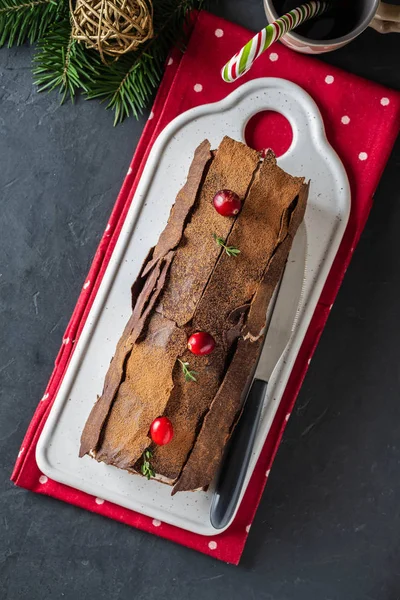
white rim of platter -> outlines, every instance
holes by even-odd
[[[310,194],[305,219],[308,245],[304,292],[299,307],[299,315],[290,343],[269,385],[269,391],[246,481],[247,485],[270,428],[292,368],[345,230],[350,210],[350,190],[346,173],[340,160],[326,139],[322,118],[315,103],[307,93],[295,84],[279,78],[261,78],[242,85],[222,101],[197,107],[180,115],[162,131],[153,146],[112,256],[38,443],[36,453],[37,463],[42,472],[52,479],[94,496],[106,500],[156,519],[202,535],[216,535],[224,530],[214,530],[209,519],[212,488],[207,492],[183,492],[171,497],[171,487],[95,461],[87,456],[78,458],[80,434],[97,395],[101,394],[105,375],[119,338],[131,313],[130,288],[150,247],[155,244],[168,219],[169,213],[177,193],[185,181],[195,148],[207,137],[215,149],[225,135],[244,142],[244,130],[252,116],[261,111],[272,110],[283,114],[291,124],[294,138],[288,151],[278,159],[278,164],[289,173],[311,179]]]

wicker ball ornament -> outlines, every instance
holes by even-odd
[[[70,0],[73,39],[85,43],[87,47],[96,49],[100,54],[103,62],[106,62],[104,55],[112,56],[117,58],[127,52],[134,51],[142,44],[153,36],[153,9],[151,0],[76,0],[76,6],[72,7],[72,0]]]

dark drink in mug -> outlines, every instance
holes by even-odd
[[[386,3],[379,0],[330,0],[332,7],[324,13],[303,23],[293,31],[286,34],[282,39],[283,43],[298,51],[311,54],[316,54],[337,49],[348,43],[370,26],[382,33],[400,32],[400,6]],[[279,17],[305,3],[305,0],[264,0],[265,11],[269,22],[273,22]]]
[[[365,3],[361,0],[353,0],[349,1],[337,0],[333,0],[332,5],[332,9],[316,18],[305,22],[296,29],[296,33],[305,37],[315,40],[329,40],[344,36],[352,31],[357,25],[359,19],[363,12]],[[273,4],[277,12],[280,16],[299,6],[302,2],[298,0],[273,0]]]

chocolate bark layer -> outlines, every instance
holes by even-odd
[[[177,358],[183,351],[187,343],[186,334],[173,322],[154,312],[149,321],[145,338],[134,346],[127,360],[124,380],[119,387],[112,409],[105,424],[96,454],[97,460],[113,464],[121,468],[131,467],[151,442],[148,433],[152,421],[164,412],[173,384],[173,372]]]
[[[204,140],[195,151],[194,157],[190,167],[186,183],[177,195],[176,201],[172,207],[167,225],[161,234],[157,244],[154,250],[152,258],[143,270],[143,277],[151,270],[158,260],[164,256],[178,245],[181,239],[186,220],[196,200],[198,190],[205,174],[207,165],[211,158],[210,143],[208,140]]]
[[[251,382],[263,341],[261,334],[265,325],[267,309],[275,288],[281,276],[292,244],[293,238],[304,215],[309,186],[303,184],[298,195],[294,200],[295,204],[291,213],[287,215],[288,219],[285,233],[281,232],[283,237],[275,249],[251,303],[246,323],[243,329],[243,338],[239,340],[235,354],[223,381],[203,421],[192,451],[173,489],[173,494],[179,491],[198,489],[206,486],[212,481],[219,467],[225,446],[233,430],[233,426],[241,409],[245,394]]]
[[[110,364],[106,377],[102,396],[96,402],[86,422],[81,438],[80,455],[81,457],[97,448],[103,427],[119,387],[125,376],[125,368],[127,359],[140,335],[159,295],[165,283],[166,276],[173,257],[172,251],[166,257],[161,260],[146,281],[139,295],[131,317],[117,346],[116,352]]]
[[[215,209],[212,203],[214,195],[221,189],[228,188],[234,190],[242,200],[245,196],[259,161],[258,153],[244,145],[225,136],[215,154],[200,192],[199,204],[185,228],[183,238],[177,250],[168,281],[157,308],[160,313],[176,322],[178,326],[183,326],[191,320],[221,251],[213,238],[214,233],[226,239],[235,219],[222,216]]]
[[[197,433],[224,376],[230,354],[233,328],[237,338],[237,331],[229,317],[242,306],[252,302],[263,279],[266,270],[279,243],[288,233],[289,222],[286,216],[294,202],[297,206],[297,198],[302,188],[304,179],[292,177],[277,167],[275,157],[270,152],[255,174],[239,217],[235,221],[228,236],[226,244],[240,249],[240,254],[236,257],[229,256],[223,251],[219,257],[195,311],[190,325],[191,331],[207,331],[216,339],[216,349],[206,362],[203,357],[195,357],[187,350],[182,360],[189,362],[192,368],[198,371],[198,384],[176,384],[164,413],[174,425],[175,436],[173,442],[165,446],[154,448],[153,464],[157,472],[173,480],[177,478],[193,446],[197,447]],[[278,267],[282,270],[286,256]],[[263,322],[267,312],[264,307]],[[241,389],[241,380],[236,385]],[[175,286],[179,287],[179,282],[175,280]],[[174,284],[171,277],[170,288]],[[236,377],[233,370],[231,377]]]
[[[95,452],[106,420],[121,382],[124,378],[124,371],[127,359],[142,331],[158,297],[165,284],[167,273],[173,257],[172,249],[179,243],[185,222],[196,200],[203,177],[211,157],[209,141],[205,139],[196,150],[189,172],[187,181],[178,194],[175,204],[171,211],[170,220],[161,236],[155,249],[150,251],[136,281],[132,287],[132,294],[133,312],[120,340],[106,376],[103,392],[101,396],[93,407],[83,430],[79,455],[83,456],[91,451]]]
[[[207,486],[212,480],[218,467],[226,443],[230,436],[232,425],[241,406],[244,394],[251,379],[261,346],[262,338],[255,342],[248,340],[240,339],[232,361],[224,379],[204,418],[201,429],[197,437],[192,451],[173,489],[172,494],[180,491],[200,489]]]

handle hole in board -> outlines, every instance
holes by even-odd
[[[288,119],[278,112],[268,110],[259,112],[249,119],[244,132],[245,138],[247,145],[256,150],[261,152],[267,149],[272,149],[277,157],[283,156],[291,146],[293,139],[293,131]]]

